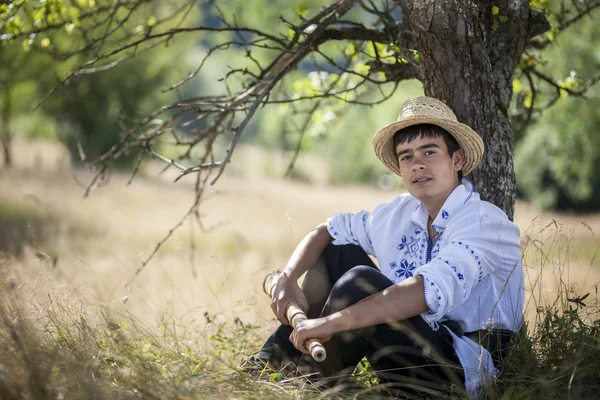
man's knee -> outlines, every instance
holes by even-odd
[[[334,287],[335,290],[358,292],[362,294],[366,297],[381,291],[390,286],[394,283],[390,280],[378,270],[369,266],[359,265],[350,270],[341,277]]]
[[[378,271],[370,266],[359,265],[351,269],[347,272],[336,282],[331,291],[328,302],[329,307],[331,312],[338,311],[351,305],[365,298],[381,291],[394,283]]]

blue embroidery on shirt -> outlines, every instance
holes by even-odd
[[[397,245],[397,249],[400,251],[404,250],[404,255],[407,255],[412,258],[416,257],[419,248],[418,243],[418,239],[413,236],[407,239],[406,235],[403,235],[401,239],[401,243]]]
[[[478,267],[478,279],[477,283],[481,281],[483,276],[483,269],[481,263],[478,256],[476,255],[474,250],[472,250],[468,244],[464,244],[463,242],[459,241],[453,241],[452,244],[457,244],[462,247],[468,250],[473,257],[477,263]]]
[[[438,310],[440,306],[439,300],[441,300],[441,296],[439,296],[439,290],[436,286],[434,282],[429,280],[426,276],[425,278],[425,282],[424,289],[425,299],[426,303],[429,308],[428,315],[433,316]],[[436,296],[437,302],[436,300],[435,304],[430,304],[429,299],[428,292],[428,288],[429,286],[433,287],[438,295]]]
[[[329,230],[333,236],[338,236],[338,234],[335,230],[335,229],[331,223],[330,221],[328,224],[328,226]]]
[[[419,254],[419,261],[420,265],[422,265],[429,261],[427,260],[426,259],[427,250],[428,246],[428,242],[427,235],[425,231],[423,231],[421,235],[421,244]]]
[[[448,219],[449,217],[449,215],[447,211],[446,210],[442,210],[442,211],[441,215],[443,219]]]
[[[414,261],[409,264],[407,260],[402,260],[400,264],[400,266],[395,272],[397,278],[408,278],[413,276],[413,272],[416,268]],[[393,263],[395,268],[396,267],[395,262],[394,262],[390,264],[391,267]]]
[[[436,237],[432,246],[431,253],[431,259],[435,258],[438,255],[441,242],[441,238],[443,234],[443,231],[441,231]]]
[[[463,295],[465,298],[466,296],[466,284],[464,280],[464,276],[462,273],[458,272],[457,271],[457,267],[453,265],[452,266],[448,260],[442,260],[442,258],[438,256],[437,260],[444,261],[444,263],[448,265],[456,274],[459,280],[462,281]]]

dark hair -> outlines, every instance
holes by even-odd
[[[393,137],[393,144],[394,154],[396,153],[396,149],[398,144],[410,143],[417,138],[433,138],[442,137],[446,145],[450,158],[460,147],[460,146],[454,137],[443,128],[433,124],[417,124],[402,129],[395,133]],[[459,183],[463,177],[462,170],[458,172]]]

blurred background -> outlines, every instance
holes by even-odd
[[[192,323],[204,324],[206,311],[262,324],[268,329],[275,326],[260,285],[267,272],[283,267],[294,247],[306,232],[335,212],[370,209],[403,191],[401,180],[389,173],[375,157],[370,144],[374,132],[395,120],[403,100],[424,93],[420,82],[413,80],[382,88],[392,94],[384,103],[368,106],[338,102],[324,103],[302,120],[302,109],[284,102],[259,109],[243,135],[221,180],[204,190],[196,219],[183,219],[196,200],[196,179],[192,174],[174,182],[177,172],[151,157],[125,152],[99,181],[95,179],[100,167],[92,162],[121,140],[129,120],[148,115],[164,106],[191,97],[225,95],[246,79],[226,80],[228,73],[269,59],[268,50],[254,52],[251,57],[241,45],[212,52],[219,41],[233,33],[201,31],[174,36],[152,49],[118,61],[118,66],[80,68],[96,50],[84,48],[83,14],[100,11],[105,2],[80,0],[73,5],[47,0],[39,15],[4,20],[5,27],[33,22],[38,18],[70,14],[73,22],[58,29],[3,41],[0,47],[0,132],[3,140],[0,161],[0,244],[2,275],[8,288],[21,288],[34,297],[55,289],[58,296],[81,296],[83,307],[100,305],[123,311],[150,323],[168,314]],[[544,113],[534,113],[526,128],[515,130],[514,155],[518,192],[515,220],[522,231],[529,290],[552,299],[565,287],[573,295],[596,291],[600,275],[600,262],[596,256],[600,245],[600,175],[596,169],[600,161],[600,88],[596,84],[582,97],[562,93]],[[594,75],[600,64],[600,24],[586,17],[558,37],[550,48],[527,56],[551,74],[576,88],[580,76]],[[286,20],[319,8],[320,2],[293,0],[282,9],[265,0],[243,5],[236,1],[184,3],[186,26],[220,27],[222,15],[234,17],[240,26],[269,27],[288,35]],[[292,72],[286,86],[298,96],[310,96],[335,74],[307,61]],[[123,23],[122,29],[148,32],[179,5],[171,2],[147,2]],[[514,109],[532,107],[532,102],[553,98],[550,94],[531,92],[526,77],[517,75],[513,83]],[[175,159],[183,153],[165,141],[156,145],[162,154]],[[357,90],[353,95],[376,102],[378,94]],[[215,147],[223,154],[230,137],[224,136]],[[11,13],[10,4],[1,4],[0,12],[5,17]],[[118,47],[120,42],[106,43],[105,54]],[[528,304],[534,315],[540,298]],[[74,289],[62,292],[63,284]]]

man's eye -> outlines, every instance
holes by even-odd
[[[406,155],[407,156],[402,156],[400,159],[400,161],[406,161],[410,159],[410,156]]]
[[[435,153],[435,151],[433,151],[429,150],[431,151],[427,151],[426,150],[425,155],[430,155]]]

